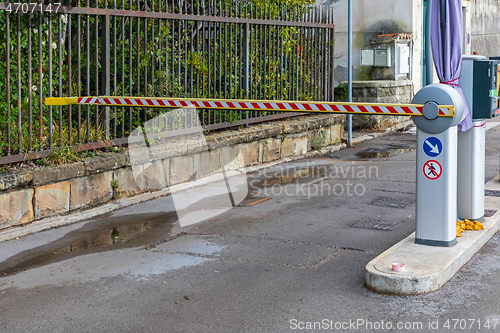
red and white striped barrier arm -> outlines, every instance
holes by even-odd
[[[423,105],[411,104],[356,103],[330,102],[298,101],[243,100],[205,99],[189,99],[145,97],[123,97],[101,96],[99,97],[78,97],[46,98],[46,105],[68,105],[72,104],[87,105],[91,105],[141,107],[159,107],[176,108],[189,107],[213,109],[248,111],[271,111],[294,112],[329,113],[360,114],[396,115],[405,116],[422,116]],[[439,105],[439,116],[448,117],[453,117],[455,113],[455,106],[445,105]]]

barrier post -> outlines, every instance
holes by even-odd
[[[458,142],[457,127],[463,112],[463,102],[458,92],[449,86],[438,84],[434,84],[425,87],[416,94],[412,103],[424,103],[423,117],[412,117],[418,128],[417,133],[416,193],[416,243],[426,245],[448,247],[456,244],[457,190],[457,156]],[[438,104],[448,104],[455,105],[455,118],[438,117]]]

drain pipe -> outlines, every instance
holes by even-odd
[[[352,102],[352,0],[348,0],[348,102]],[[348,121],[348,145],[351,146],[352,144],[352,116],[350,113],[347,117]]]
[[[444,67],[445,62],[446,52],[445,48],[446,42],[446,25],[447,27],[446,15],[447,11],[446,6],[446,0],[440,0],[440,13],[441,23],[440,21],[441,27],[441,36],[442,47],[443,67],[445,74],[447,71],[445,65]]]
[[[426,67],[426,85],[429,85],[433,83],[433,65],[431,45],[431,27],[432,5],[432,0],[427,0],[426,18],[425,35],[425,45]]]

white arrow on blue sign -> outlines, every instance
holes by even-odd
[[[423,149],[426,154],[431,157],[435,157],[439,155],[442,151],[443,148],[442,143],[437,137],[429,137],[424,141],[423,145]]]

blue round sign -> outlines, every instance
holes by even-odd
[[[435,157],[439,155],[442,151],[443,148],[442,143],[438,138],[434,137],[430,137],[426,139],[425,139],[423,143],[423,149],[426,155],[430,156],[431,157]]]

